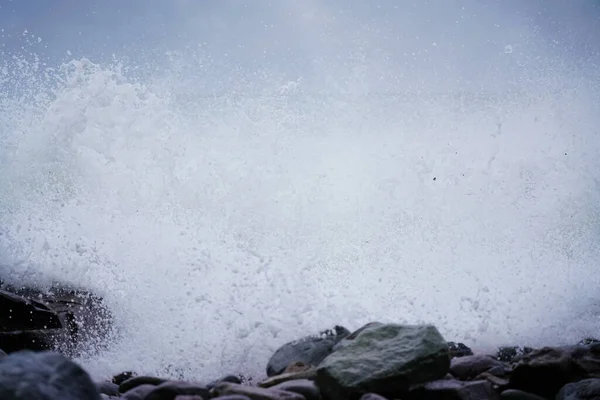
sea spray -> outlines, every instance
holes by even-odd
[[[103,296],[114,317],[115,335],[79,361],[99,377],[129,369],[142,373],[208,380],[224,373],[248,370],[260,376],[270,355],[281,344],[338,324],[352,329],[370,321],[435,323],[445,338],[487,348],[503,344],[571,343],[598,331],[597,300],[598,270],[598,135],[597,94],[589,81],[549,55],[545,65],[528,56],[528,72],[492,89],[447,91],[425,83],[385,93],[373,89],[381,79],[397,86],[399,67],[380,53],[360,58],[361,46],[354,45],[352,57],[340,60],[319,48],[320,65],[331,74],[325,79],[318,67],[306,76],[278,73],[277,58],[253,76],[250,67],[228,69],[220,78],[229,83],[220,93],[214,86],[220,70],[203,47],[173,51],[151,60],[137,61],[135,55],[102,62],[80,56],[55,65],[18,52],[2,66],[12,87],[0,96],[0,263],[5,279],[43,286],[53,282],[84,287]],[[498,44],[498,57],[518,57],[518,46],[509,54]],[[329,83],[316,91],[314,82]]]

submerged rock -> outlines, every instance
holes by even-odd
[[[52,352],[42,352],[23,351],[13,353],[0,360],[0,399],[21,400],[43,399],[48,400],[99,400],[100,396],[94,383],[86,371],[78,365],[60,354]]]
[[[286,368],[291,364],[299,362],[309,365],[317,365],[327,356],[332,352],[333,346],[345,337],[350,334],[349,330],[340,326],[335,326],[334,329],[325,331],[315,336],[308,336],[292,342],[287,343],[278,349],[269,360],[266,371],[269,377],[283,373]]]
[[[430,381],[442,378],[447,374],[450,365],[449,347],[435,326],[422,325],[371,324],[370,326],[362,328],[322,362],[317,369],[317,383],[325,396],[333,400],[359,397],[360,395],[370,392],[393,398],[405,394],[411,384]]]

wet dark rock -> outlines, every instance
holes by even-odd
[[[545,397],[553,397],[564,385],[587,378],[600,377],[600,343],[593,343],[587,346],[546,347],[537,349],[526,355],[514,366],[510,379],[510,384],[512,388],[530,392]]]
[[[509,381],[508,377],[502,377],[494,375],[489,372],[485,372],[472,379],[475,380],[485,380],[489,381],[492,385],[494,389],[500,392],[508,388],[509,386]]]
[[[585,338],[578,342],[578,345],[588,345],[596,343],[600,343],[600,340],[590,337],[586,338]]]
[[[172,400],[179,395],[198,396],[207,399],[209,398],[209,389],[204,385],[197,384],[181,381],[167,381],[157,386],[147,394],[144,400]]]
[[[114,376],[112,379],[112,383],[119,385],[125,381],[135,376],[137,376],[138,375],[130,371],[126,371]]]
[[[509,347],[500,347],[496,353],[495,358],[503,362],[511,363],[519,361],[523,356],[530,353],[533,349],[529,347],[524,347],[513,346]]]
[[[463,343],[449,342],[448,341],[448,345],[450,353],[450,357],[452,358],[468,356],[473,355],[473,353],[471,349],[464,344]]]
[[[536,394],[545,397],[553,397],[559,389],[567,383],[574,381],[581,377],[581,372],[576,370],[571,358],[570,352],[567,349],[546,347],[541,349],[535,350],[522,358],[512,371],[510,381],[511,387]]]
[[[334,400],[359,397],[364,393],[371,392],[392,398],[403,395],[412,383],[419,383],[442,378],[448,372],[450,364],[449,350],[447,344],[437,329],[430,325],[371,324],[349,340],[325,359],[317,368],[317,383],[325,397]]]
[[[545,400],[545,398],[539,396],[534,394],[518,390],[513,389],[509,389],[502,392],[500,396],[500,400]]]
[[[108,395],[109,396],[119,396],[119,386],[111,382],[98,382],[97,384],[96,382],[96,387],[99,393]]]
[[[345,337],[351,333],[346,328],[336,325],[333,329],[324,331],[315,336],[308,336],[292,342],[287,343],[278,349],[269,360],[266,371],[269,377],[283,373],[286,368],[291,364],[296,362],[300,362],[311,365],[317,365],[328,355],[332,352],[333,346]]]
[[[337,350],[342,348],[347,345],[353,343],[353,340],[357,338],[365,329],[372,328],[385,325],[383,323],[374,321],[366,324],[360,328],[356,330],[350,334],[344,337],[333,346],[333,351],[337,351]]]
[[[409,396],[411,400],[422,400],[420,399],[432,400],[495,400],[500,398],[499,393],[494,390],[490,382],[486,381],[469,381],[467,382],[455,380],[437,380],[419,386],[411,391]]]
[[[557,400],[587,400],[600,399],[600,379],[594,378],[577,381],[579,382],[570,383],[561,388],[555,399]]]
[[[457,378],[461,380],[469,380],[485,372],[487,372],[495,368],[499,372],[504,373],[505,364],[487,355],[473,355],[471,356],[466,356],[452,359],[451,361],[450,372]]]
[[[571,347],[571,355],[577,367],[583,370],[585,378],[600,378],[600,343],[594,342],[589,345],[580,345]]]
[[[274,376],[266,379],[258,384],[259,387],[271,387],[278,384],[286,381],[304,379],[315,380],[317,376],[317,371],[314,367],[310,369],[303,371],[286,373]]]
[[[287,366],[283,373],[293,373],[298,372],[307,371],[313,368],[314,368],[314,366],[298,361]]]
[[[300,394],[304,396],[306,400],[318,400],[322,397],[319,389],[314,381],[303,379],[299,380],[292,380],[280,383],[272,387],[274,389],[284,390],[294,392]]]
[[[107,310],[102,304],[102,300],[88,292],[63,288],[57,288],[47,291],[43,291],[30,288],[18,288],[3,286],[0,290],[0,342],[4,351],[8,353],[21,350],[32,350],[36,351],[58,349],[63,353],[77,354],[85,343],[90,340],[97,340],[106,336],[110,329],[111,317]]]
[[[145,400],[146,396],[152,391],[156,388],[156,385],[148,384],[142,384],[135,387],[123,394],[119,397],[123,400]]]
[[[232,395],[227,395],[216,397],[212,398],[214,399],[225,400],[253,400],[248,397],[244,395],[234,394],[230,394]]]
[[[5,352],[1,349],[0,350],[0,359],[1,359],[6,356],[7,356],[7,353]]]
[[[388,400],[388,399],[384,397],[374,393],[366,393],[360,397],[360,400]]]
[[[214,386],[210,393],[212,397],[237,394],[246,396],[254,400],[305,400],[303,395],[285,390],[281,390],[270,388],[264,388],[240,385],[238,384],[226,382],[221,382]]]
[[[52,352],[42,352],[22,351],[15,352],[0,360],[0,399],[21,400],[43,399],[48,400],[99,400],[100,396],[95,385],[86,371],[63,355]]]
[[[167,379],[149,376],[137,376],[129,379],[123,382],[119,386],[119,393],[125,393],[129,391],[137,386],[144,384],[148,384],[156,386],[164,383]]]
[[[207,388],[210,389],[216,384],[220,382],[227,382],[241,384],[242,380],[238,376],[234,375],[226,375],[206,385]]]

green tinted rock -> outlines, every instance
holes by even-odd
[[[410,384],[430,381],[441,378],[448,373],[450,365],[450,357],[447,343],[435,327],[427,325],[372,324],[359,332],[356,336],[350,335],[351,340],[347,340],[344,344],[322,361],[317,370],[317,382],[326,396],[332,399],[354,398],[364,393],[373,392],[389,397],[393,397],[406,392]]]

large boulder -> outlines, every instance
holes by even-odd
[[[327,356],[331,353],[334,346],[345,337],[350,334],[350,331],[343,327],[336,325],[333,329],[324,331],[317,335],[304,337],[298,340],[291,342],[285,344],[275,352],[268,362],[266,372],[269,377],[283,373],[286,368],[291,364],[300,362],[307,365],[316,366]]]
[[[400,397],[408,391],[410,385],[440,379],[448,373],[450,365],[450,357],[448,345],[436,328],[431,325],[413,325],[381,324],[375,323],[360,329],[357,335],[353,334],[319,365],[317,371],[317,383],[326,397],[333,400],[352,398],[358,398],[363,394],[371,392],[391,398]]]
[[[108,334],[110,327],[110,315],[99,297],[85,291],[63,288],[55,288],[51,290],[44,291],[31,288],[17,288],[3,285],[0,289],[0,338],[1,348],[8,353],[21,350],[32,350],[37,351],[57,349],[68,354],[76,354],[79,345],[91,339],[101,339]]]
[[[86,371],[78,365],[60,354],[52,352],[42,352],[22,351],[15,352],[0,360],[0,399],[13,400],[30,400],[34,399],[57,400],[99,400],[100,396],[94,383]]]

